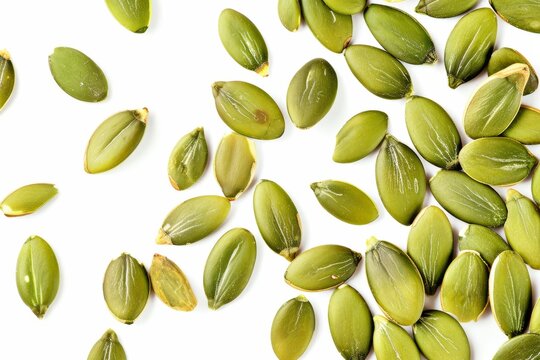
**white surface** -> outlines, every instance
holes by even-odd
[[[59,187],[60,195],[38,213],[23,218],[0,218],[0,283],[3,289],[0,310],[1,359],[85,359],[93,344],[107,328],[115,329],[130,359],[273,359],[269,331],[276,310],[287,300],[300,294],[281,279],[288,262],[268,249],[258,232],[251,207],[253,186],[233,204],[231,214],[222,228],[211,236],[189,247],[157,246],[154,241],[165,214],[185,199],[202,194],[221,194],[210,166],[200,182],[185,192],[174,191],[167,180],[167,163],[170,151],[180,137],[197,126],[204,126],[212,155],[222,136],[230,131],[216,114],[210,85],[217,80],[243,80],[259,85],[274,97],[286,115],[285,96],[290,79],[303,64],[315,57],[324,57],[335,67],[339,78],[339,92],[332,111],[317,126],[305,132],[295,128],[287,117],[285,136],[275,141],[256,143],[259,160],[255,181],[265,177],[281,183],[296,203],[304,226],[302,249],[328,243],[339,243],[364,253],[366,239],[373,235],[405,248],[408,230],[387,215],[377,194],[374,176],[374,155],[354,164],[337,164],[331,161],[335,134],[352,115],[370,109],[384,110],[390,117],[390,132],[412,147],[404,122],[404,101],[383,100],[367,92],[352,75],[342,55],[332,53],[320,45],[305,26],[297,34],[286,31],[278,20],[275,0],[259,1],[154,1],[152,22],[146,34],[133,34],[121,27],[108,11],[103,1],[2,1],[1,46],[11,53],[17,73],[16,90],[9,104],[0,114],[0,198],[22,185],[35,182],[53,182]],[[108,263],[126,251],[148,265],[156,251],[169,257],[181,267],[190,280],[200,304],[192,313],[175,312],[153,297],[135,325],[122,325],[111,316],[104,302],[101,289],[102,278]],[[244,293],[235,301],[217,311],[208,310],[202,286],[202,274],[207,255],[217,239],[228,229],[239,226],[248,228],[257,236],[258,256],[254,273]],[[83,170],[83,154],[90,135],[103,120],[117,111],[145,106],[151,111],[147,131],[138,149],[120,167],[100,175],[88,175]],[[15,264],[22,243],[33,233],[44,237],[55,250],[61,267],[61,286],[57,298],[44,319],[39,322],[19,298],[15,283]],[[49,74],[47,56],[58,46],[72,46],[86,53],[103,69],[109,81],[110,92],[106,101],[96,104],[81,103],[62,92]],[[270,54],[270,76],[264,79],[238,66],[222,48],[216,29],[219,12],[227,6],[239,10],[256,23],[266,40]],[[323,179],[337,179],[351,182],[371,195],[382,214],[376,222],[365,226],[348,225],[332,217],[318,204],[308,184]],[[454,91],[447,87],[443,61],[435,65],[409,66],[416,93],[438,101],[460,125],[465,102],[486,74]],[[306,294],[317,312],[316,332],[304,359],[340,359],[329,334],[326,313],[330,291]],[[469,337],[474,359],[490,359],[505,338],[489,311],[476,323],[463,324]],[[539,35],[515,29],[499,19],[497,47],[510,46],[520,51],[540,70]],[[435,19],[413,13],[416,0],[393,4],[418,18],[433,37],[440,59],[443,55],[446,38],[459,18]],[[363,264],[350,282],[366,298],[374,315],[381,313],[368,290]],[[361,16],[356,16],[353,43],[376,44]],[[525,103],[540,108],[540,90],[524,99]],[[530,270],[535,286],[534,299],[538,298],[540,273]],[[438,297],[427,298],[426,308],[439,307]],[[516,187],[530,197],[530,181]],[[452,218],[456,234],[465,224]],[[424,162],[428,177],[437,169]],[[425,205],[435,203],[429,195]],[[482,0],[480,6],[488,6],[488,0]],[[530,147],[539,156],[538,147]]]

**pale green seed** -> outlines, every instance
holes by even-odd
[[[536,302],[536,303],[531,314],[529,330],[532,333],[539,334],[540,336],[540,297]]]
[[[208,154],[208,150],[205,136],[203,128],[197,128],[182,137],[177,143],[173,149],[169,158],[168,167],[168,174],[171,185],[177,190],[184,190],[192,186],[203,174],[207,164]]]
[[[158,244],[177,245],[188,245],[204,238],[218,229],[228,216],[230,209],[230,203],[226,198],[219,196],[201,196],[189,199],[183,202],[175,208],[168,214],[161,227],[156,241]]]
[[[252,274],[256,258],[256,244],[254,236],[247,230],[242,228],[235,228],[224,234],[218,241],[212,249],[209,255],[205,266],[203,279],[204,289],[208,302],[209,308],[216,310],[222,306],[229,303],[238,297],[247,285]]]
[[[490,4],[500,17],[511,25],[523,30],[536,33],[540,33],[540,3],[536,0],[490,0]]]
[[[300,5],[300,0],[278,0],[278,14],[281,22],[284,27],[288,30],[292,32],[297,31],[300,26],[302,19],[302,13]]]
[[[540,360],[540,335],[536,334],[524,334],[509,340],[501,346],[493,358],[493,360]]]
[[[331,214],[337,218],[345,222],[356,225],[363,225],[373,222],[378,216],[378,211],[372,199],[362,191],[356,187],[350,184],[341,181],[327,180],[328,181],[317,182],[310,185],[319,203]]]
[[[58,291],[60,280],[60,274],[57,259],[53,250],[45,240],[38,236],[30,236],[23,245],[18,256],[16,268],[16,282],[18,291],[20,296],[23,301],[40,320],[43,317],[54,300]]]
[[[39,183],[37,184],[32,184],[21,187],[9,194],[0,204],[0,208],[5,216],[11,217],[27,215],[33,213],[43,206],[58,193],[58,191],[54,184]]]
[[[429,16],[436,18],[447,18],[457,16],[463,14],[473,8],[477,4],[478,0],[420,0],[416,7],[415,11],[419,13],[423,13]]]
[[[148,113],[148,109],[145,108],[137,110],[128,110],[117,113],[113,115],[100,124],[91,137],[86,148],[84,168],[87,173],[93,174],[107,171],[115,167],[121,163],[136,149],[142,138],[146,128]]]
[[[538,166],[534,169],[533,173],[531,185],[532,196],[536,204],[540,204],[540,167]]]
[[[144,33],[147,29],[149,25],[152,13],[151,4],[151,0],[106,0],[106,3],[110,11],[119,23],[127,29],[135,33]]]
[[[377,316],[373,317],[374,322],[373,347],[377,359],[392,360],[399,360],[403,359],[414,360],[420,360],[420,353],[414,341],[405,330],[398,325],[382,316]]]
[[[9,53],[5,50],[1,50],[0,53],[0,109],[2,109],[11,97],[12,92],[15,85],[15,72],[13,64]]]
[[[94,345],[91,350],[86,360],[126,360],[127,358],[123,347],[119,341],[117,335],[112,329],[108,329],[103,335]]]
[[[324,0],[325,4],[331,9],[336,12],[340,14],[352,15],[354,14],[361,13],[365,8],[367,4],[367,0]]]
[[[530,75],[529,79],[525,87],[524,94],[525,95],[531,94],[537,89],[539,84],[539,80],[537,75],[533,67],[527,59],[520,53],[513,49],[509,48],[500,48],[494,52],[491,56],[490,60],[487,67],[488,75],[492,75],[504,69],[513,64],[520,63],[525,64],[529,67]]]
[[[458,242],[458,247],[460,251],[471,250],[478,252],[484,260],[491,266],[498,255],[502,252],[508,250],[512,249],[501,236],[489,228],[479,225],[472,224],[467,226],[459,233]]]
[[[501,135],[518,141],[523,144],[530,145],[535,145],[540,144],[540,109],[524,105],[521,106],[516,116],[510,125]]]

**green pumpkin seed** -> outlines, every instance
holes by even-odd
[[[230,203],[226,198],[219,196],[201,196],[189,199],[183,202],[175,208],[168,214],[161,227],[156,241],[158,244],[179,245],[188,245],[204,238],[218,229],[228,216],[230,209]]]
[[[152,11],[151,6],[151,0],[105,0],[109,10],[119,23],[127,29],[135,33],[144,33],[147,29],[149,25]]]
[[[58,193],[57,188],[52,184],[39,183],[37,184],[32,184],[21,187],[9,194],[0,204],[0,208],[5,216],[11,217],[32,214],[44,205]]]
[[[540,144],[540,109],[534,108],[522,104],[516,116],[510,125],[502,134],[502,136],[508,137],[518,141],[523,144],[530,145],[535,145]]]
[[[168,165],[168,174],[171,185],[177,190],[184,190],[192,186],[203,174],[207,164],[208,154],[208,150],[205,136],[203,128],[197,128],[182,137],[175,146],[170,155]]]
[[[395,58],[385,51],[368,45],[352,45],[345,52],[345,57],[349,67],[355,76],[367,90],[380,97],[387,99],[399,99],[411,96],[413,92],[413,88],[410,76],[405,67]]]
[[[106,304],[113,315],[121,322],[127,324],[132,324],[144,309],[149,298],[151,288],[147,272],[143,264],[128,254],[124,253],[116,259],[111,262],[106,270],[103,282],[103,293]]]
[[[309,345],[315,329],[315,314],[311,303],[302,295],[289,300],[281,306],[274,318],[271,330],[271,340],[273,351],[279,360],[295,360],[301,357]]]
[[[212,87],[217,111],[222,120],[234,131],[242,135],[253,138],[263,140],[269,140],[278,138],[283,134],[285,125],[283,116],[278,106],[275,102],[265,91],[254,85],[245,82],[237,81],[232,81],[228,82],[215,82]]]
[[[501,236],[489,228],[479,225],[471,224],[473,225],[467,225],[460,233],[458,239],[458,247],[460,251],[471,250],[478,252],[484,260],[491,266],[499,254],[507,250],[512,250],[506,242]]]
[[[253,178],[256,166],[256,157],[255,146],[253,142],[241,135],[232,133],[222,138],[215,155],[214,167],[215,175],[224,195],[230,200],[235,200],[248,188]]]
[[[320,121],[330,110],[334,102],[337,93],[338,85],[337,75],[330,63],[323,59],[319,58],[310,61],[303,66],[294,76],[289,85],[287,93],[287,107],[289,115],[292,121],[298,128],[305,129],[312,127]]]
[[[406,145],[400,142],[391,135],[387,135],[379,151],[376,162],[376,179],[378,191],[384,206],[393,218],[402,224],[407,225],[411,224],[416,216],[420,211],[422,207],[426,191],[426,179],[423,166],[417,155]]]
[[[269,67],[268,60],[268,52],[266,44],[261,34],[253,22],[244,15],[232,9],[226,9],[221,12],[218,23],[219,36],[224,47],[229,54],[238,64],[247,69],[254,71],[262,76],[267,76]]]
[[[537,75],[534,69],[528,60],[520,53],[513,49],[509,48],[500,48],[493,53],[488,64],[487,71],[490,76],[504,69],[513,64],[520,63],[525,64],[529,67],[530,75],[529,79],[525,87],[524,95],[532,94],[538,87],[539,80]]]
[[[540,336],[540,298],[539,298],[536,303],[531,314],[529,330],[532,333],[539,334]]]
[[[211,251],[208,257],[205,267],[203,280],[205,293],[208,300],[208,304],[209,308],[216,310],[222,306],[229,303],[238,297],[247,285],[252,274],[256,258],[256,244],[254,236],[247,230],[242,228],[236,228],[227,232],[220,238]]]
[[[334,290],[330,299],[328,311],[329,328],[335,345],[344,359],[365,359],[369,353],[372,341],[373,325],[372,314],[367,304],[361,295],[355,289],[350,286],[345,284]]]
[[[0,53],[0,109],[2,109],[7,102],[11,96],[15,83],[15,72],[11,58],[9,53],[5,50],[1,50]]]
[[[185,311],[192,311],[197,305],[197,300],[189,282],[182,270],[172,261],[166,257],[155,253],[149,272],[149,275],[153,291],[160,300],[168,306],[176,310]]]
[[[479,182],[491,185],[506,186],[521,182],[528,177],[530,172],[537,163],[536,157],[528,151],[528,149],[515,140],[507,138],[492,137],[478,139],[466,145],[459,154],[459,160],[465,173],[475,180]]]
[[[336,12],[340,14],[351,15],[355,14],[360,13],[364,10],[367,4],[367,0],[324,0],[325,4],[331,9]]]
[[[301,224],[298,212],[293,202],[287,193],[275,182],[268,180],[263,180],[256,186],[253,197],[253,206],[256,222],[262,237],[266,243],[273,251],[291,261],[294,259],[299,250],[301,239]]]
[[[103,100],[107,97],[108,89],[108,85],[107,80],[103,72],[97,64],[85,54],[75,49],[67,47],[57,47],[49,57],[49,65],[52,76],[61,89],[69,95],[79,100],[87,102],[98,102]]]
[[[489,304],[488,295],[488,282],[489,270],[488,266],[477,252],[467,250],[460,253],[450,264],[444,276],[441,288],[440,299],[442,309],[456,316],[460,322],[468,322],[472,320],[477,321]]]
[[[338,245],[320,245],[303,252],[290,263],[284,275],[285,280],[290,286],[307,291],[320,291],[334,288],[342,284],[350,278],[354,273],[362,257],[361,254],[357,253],[346,247]]]
[[[538,360],[540,352],[540,335],[536,334],[524,334],[509,340],[501,346],[493,358],[493,360],[506,360],[510,359],[515,360]]]
[[[439,286],[453,254],[453,234],[451,225],[445,213],[437,207],[433,206],[429,206],[420,212],[411,226],[407,243],[407,252],[409,256],[413,261],[418,269],[422,277],[426,295],[433,295]]]
[[[119,341],[117,335],[112,329],[108,329],[104,334],[94,345],[91,350],[86,360],[126,360],[127,358],[123,347]]]
[[[23,301],[40,320],[43,317],[54,300],[58,291],[60,280],[59,266],[54,251],[46,241],[38,236],[30,236],[23,245],[19,254],[16,267],[16,282],[18,291],[20,296]]]
[[[518,253],[528,265],[535,269],[540,269],[540,211],[534,202],[511,188],[507,193],[507,198],[506,205],[508,209],[508,218],[504,225],[504,231],[508,242],[512,249]]]
[[[369,196],[355,186],[341,181],[328,180],[326,181],[318,182],[311,184],[311,188],[320,204],[331,214],[337,218],[345,222],[356,225],[363,225],[373,222],[378,216],[378,211],[374,203]]]
[[[382,316],[376,316],[373,318],[374,322],[373,345],[375,354],[377,359],[392,360],[399,360],[403,359],[414,360],[420,360],[420,353],[414,341],[405,330],[398,325]]]
[[[429,310],[424,312],[418,322],[413,325],[413,332],[415,341],[423,355],[428,359],[433,360],[470,360],[470,345],[466,334],[461,325],[451,316],[439,310]]]
[[[477,4],[478,0],[420,0],[416,7],[415,12],[422,13],[435,18],[447,18],[457,16],[463,14],[473,8]]]
[[[464,173],[458,171],[442,170],[430,179],[430,190],[437,201],[444,209],[457,218],[468,223],[482,225],[488,227],[498,227],[503,225],[507,216],[507,210],[504,202],[496,191],[491,188],[472,179]]]
[[[297,31],[300,26],[302,19],[302,13],[300,5],[300,0],[278,0],[278,14],[281,22],[284,27],[288,30],[292,32]]]
[[[369,29],[375,38],[384,49],[399,60],[412,64],[416,64],[433,63],[437,61],[437,56],[433,42],[427,30],[415,19],[404,11],[389,6],[372,4],[367,7],[364,17]]]
[[[509,24],[523,30],[536,33],[540,33],[540,3],[536,0],[490,0],[490,4],[500,17]]]
[[[496,40],[497,32],[497,20],[495,14],[489,8],[480,8],[469,13],[460,19],[450,34],[446,44],[445,53],[445,65],[448,77],[448,83],[451,88],[454,89],[477,76],[487,64]]]
[[[454,122],[445,110],[437,103],[429,99],[418,96],[413,96],[407,101],[405,111],[405,118],[408,132],[415,147],[422,157],[432,164],[441,168],[449,170],[459,168],[458,154],[461,148],[461,138]]]
[[[303,14],[306,23],[313,34],[321,44],[329,50],[336,53],[341,53],[348,46],[352,39],[353,27],[352,17],[349,15],[340,14],[332,10],[325,4],[323,0],[300,0]]]
[[[533,173],[531,185],[532,196],[536,204],[540,204],[540,167],[538,166],[534,169]]]
[[[367,241],[366,260],[365,267],[369,286],[376,301],[386,316],[398,324],[406,326],[414,324],[419,319],[423,309],[425,297],[424,292],[424,286],[421,275],[413,262],[405,252],[389,242],[378,240],[372,237]]]
[[[530,315],[532,295],[531,282],[527,268],[521,257],[513,251],[508,250],[501,253],[494,262],[489,275],[489,288],[490,306],[495,319],[502,331],[510,338],[516,336],[525,332]]]
[[[137,110],[128,110],[117,113],[105,120],[95,131],[90,139],[86,149],[84,167],[86,172],[92,174],[108,171],[121,163],[136,149],[144,134],[146,127],[148,113],[148,109],[144,108]]]
[[[380,111],[365,111],[354,116],[344,124],[336,136],[336,142],[333,157],[334,161],[340,163],[350,163],[362,159],[376,149],[383,140],[387,132],[388,124],[388,115]]]

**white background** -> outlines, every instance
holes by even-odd
[[[204,126],[212,155],[221,137],[230,131],[216,114],[210,85],[217,80],[242,80],[257,84],[273,96],[286,115],[285,95],[290,79],[303,64],[316,57],[325,57],[336,69],[339,79],[339,92],[331,112],[316,126],[306,132],[295,128],[287,117],[284,137],[270,142],[256,141],[258,164],[255,181],[266,177],[284,186],[298,207],[304,227],[302,249],[329,243],[343,244],[363,253],[366,239],[373,235],[405,248],[409,228],[396,223],[384,210],[375,186],[374,169],[375,154],[354,164],[337,164],[331,161],[336,131],[355,113],[373,109],[385,111],[390,117],[389,132],[412,147],[404,122],[404,100],[381,100],[364,89],[349,70],[342,55],[332,53],[321,46],[304,25],[297,33],[288,33],[278,21],[276,0],[258,1],[238,0],[154,1],[152,22],[146,34],[132,34],[116,22],[103,1],[56,0],[52,1],[1,1],[0,46],[11,52],[18,80],[11,102],[0,112],[0,198],[22,185],[37,182],[55,182],[60,194],[38,213],[23,218],[0,218],[0,270],[1,302],[0,311],[1,359],[85,359],[94,342],[109,328],[115,329],[130,359],[273,359],[269,332],[274,315],[283,302],[300,294],[282,280],[288,262],[268,249],[257,231],[252,210],[253,186],[234,203],[228,220],[214,235],[188,247],[156,246],[156,234],[166,214],[182,201],[198,195],[221,194],[210,165],[200,182],[185,192],[174,191],[167,180],[167,162],[171,150],[181,136],[199,126]],[[154,295],[135,325],[122,325],[109,313],[101,293],[102,277],[109,262],[126,251],[149,266],[154,252],[168,256],[181,267],[189,279],[200,304],[192,313],[177,312],[164,306]],[[218,238],[232,227],[246,227],[257,236],[258,256],[251,282],[236,301],[214,312],[207,308],[201,279],[207,255]],[[83,170],[83,155],[87,141],[96,127],[107,117],[118,111],[146,106],[151,111],[146,133],[137,150],[120,167],[101,175],[88,175]],[[44,237],[55,250],[61,269],[61,284],[58,296],[43,320],[38,320],[19,298],[15,283],[16,258],[23,243],[32,233]],[[99,104],[81,103],[62,92],[51,77],[46,57],[58,46],[73,46],[90,56],[106,73],[110,90],[108,98]],[[216,31],[219,12],[227,6],[243,12],[260,28],[270,51],[270,76],[265,79],[240,67],[225,53]],[[330,216],[317,202],[308,184],[325,179],[346,180],[372,196],[380,211],[380,219],[366,226],[350,226]],[[465,103],[486,74],[454,91],[447,87],[443,61],[435,65],[409,66],[416,93],[439,102],[460,126]],[[317,314],[316,332],[304,359],[340,359],[329,334],[326,314],[330,291],[306,294]],[[488,310],[477,323],[463,324],[470,340],[474,359],[489,359],[506,339]],[[540,71],[540,35],[519,30],[499,20],[497,47],[509,46],[521,51]],[[418,18],[432,36],[441,59],[447,37],[459,18],[435,19],[413,13],[416,0],[393,4]],[[374,315],[381,313],[368,290],[363,263],[350,282],[366,299]],[[354,16],[354,43],[376,44],[361,16]],[[525,104],[540,107],[540,91],[523,99]],[[535,285],[534,300],[539,296],[540,273],[530,270]],[[515,187],[530,197],[529,180]],[[426,308],[440,307],[437,296],[426,300]],[[465,225],[451,217],[456,234]],[[437,170],[424,162],[428,178]],[[426,205],[435,201],[428,195]],[[530,148],[540,156],[539,148]]]

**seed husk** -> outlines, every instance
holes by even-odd
[[[0,53],[0,110],[3,108],[10,98],[15,84],[15,72],[13,64],[9,53],[5,50],[1,50]]]
[[[262,237],[268,246],[276,253],[291,261],[295,258],[300,246],[302,234],[300,218],[297,210],[293,202],[289,196],[281,186],[274,182],[269,180],[261,180],[255,189],[253,197],[253,206],[256,222]]]
[[[54,300],[58,291],[60,280],[60,274],[57,259],[53,250],[45,240],[38,236],[30,236],[23,245],[18,256],[16,268],[16,282],[18,291],[20,296],[23,301],[40,320],[43,317]]]
[[[252,21],[244,15],[239,12],[232,9],[226,9],[221,12],[218,22],[218,26],[219,36],[224,47],[229,54],[238,64],[247,69],[254,71],[262,76],[268,76],[268,52],[266,44],[260,32]]]
[[[278,0],[278,14],[281,22],[284,27],[288,30],[292,32],[297,31],[300,26],[302,19],[302,13],[300,5],[300,0]]]
[[[113,115],[100,124],[91,137],[86,148],[84,167],[86,172],[92,174],[100,173],[112,169],[121,163],[136,149],[142,138],[145,132],[148,114],[148,109],[144,108],[143,109],[122,111]]]
[[[203,128],[198,128],[185,135],[180,139],[173,149],[169,158],[168,167],[168,174],[171,185],[177,190],[184,190],[192,186],[203,174],[207,164],[208,154],[208,148]]]
[[[422,13],[435,18],[448,18],[456,16],[463,14],[473,8],[477,4],[478,0],[420,0],[415,10],[418,13]]]
[[[445,110],[438,104],[430,99],[418,96],[413,96],[407,101],[405,111],[405,118],[408,132],[415,147],[422,157],[432,164],[441,168],[449,170],[459,168],[458,154],[462,145],[460,135],[454,122]]]
[[[426,63],[433,63],[437,61],[437,56],[433,42],[427,30],[415,19],[404,11],[389,6],[372,4],[367,7],[364,13],[364,17],[369,29],[375,38],[386,51],[398,59],[405,62],[418,65]]]
[[[478,252],[484,260],[491,266],[498,255],[504,251],[512,249],[501,236],[489,228],[479,225],[471,224],[462,229],[458,238],[458,247],[460,251],[471,250]]]
[[[364,10],[367,4],[367,0],[324,0],[325,4],[331,9],[336,12],[340,14],[351,15],[355,14],[360,13]]]
[[[143,264],[128,254],[124,253],[110,263],[106,270],[103,282],[103,294],[106,304],[113,315],[121,322],[127,324],[132,324],[144,309],[149,298],[151,288],[147,272]]]
[[[465,222],[495,228],[503,225],[507,217],[507,210],[504,202],[497,192],[487,185],[477,182],[464,173],[459,171],[449,170],[440,170],[435,176],[430,179],[430,190],[437,201],[444,209],[457,218]]]
[[[426,178],[423,166],[417,155],[406,145],[400,142],[391,135],[387,135],[379,151],[376,162],[376,180],[378,191],[384,206],[393,218],[402,224],[406,225],[410,225],[422,207],[426,191]]]
[[[536,334],[524,334],[515,337],[509,340],[501,346],[493,358],[493,360],[506,360],[510,359],[515,360],[537,360],[540,353],[540,335]]]
[[[200,196],[186,200],[176,207],[168,214],[161,227],[156,241],[158,244],[177,245],[188,245],[204,238],[218,229],[228,216],[230,209],[230,202],[223,196]]]
[[[240,81],[231,81],[227,82],[216,82],[212,86],[217,111],[222,120],[234,131],[242,135],[253,138],[263,140],[269,140],[279,138],[283,134],[285,125],[282,113],[275,101],[262,89],[254,85]]]
[[[465,173],[475,180],[485,184],[499,186],[509,186],[520,182],[527,178],[537,163],[537,159],[527,148],[517,141],[509,138],[499,137],[477,139],[467,145],[459,152],[459,161]]]
[[[223,235],[214,246],[209,255],[205,266],[203,280],[205,293],[208,300],[208,304],[209,308],[216,310],[222,306],[229,303],[238,297],[247,285],[252,274],[256,258],[256,244],[254,236],[247,230],[242,228],[234,228]]]
[[[338,81],[336,73],[330,63],[323,59],[318,58],[310,61],[303,66],[293,77],[289,85],[287,93],[287,109],[292,122],[299,128],[304,129],[310,128],[319,122],[330,110],[334,102],[337,93],[338,85]]]
[[[97,64],[86,55],[78,50],[67,47],[57,47],[49,57],[49,65],[52,76],[61,89],[69,95],[79,100],[87,102],[98,102],[103,100],[107,97],[108,89],[108,85],[107,80],[103,72]]]
[[[490,4],[500,17],[509,24],[523,30],[536,33],[540,33],[540,2],[533,0],[490,0]]]
[[[214,168],[215,175],[224,195],[230,200],[235,200],[249,187],[256,169],[256,159],[255,144],[244,136],[232,133],[222,138],[215,155]]]
[[[160,300],[168,306],[176,310],[183,311],[192,311],[197,305],[197,301],[190,284],[187,278],[180,268],[171,260],[164,256],[158,254],[154,254],[153,260],[149,271],[149,275],[153,291]]]
[[[398,325],[382,316],[378,315],[373,318],[374,322],[373,345],[375,354],[377,359],[394,360],[406,359],[415,360],[420,360],[420,353],[414,341],[405,330]]]
[[[367,111],[358,114],[349,119],[336,135],[336,142],[333,157],[334,161],[340,163],[348,163],[357,161],[363,158],[375,150],[383,140],[387,132],[388,124],[388,115],[380,111]]]
[[[352,17],[349,15],[340,14],[332,10],[325,4],[323,0],[301,0],[301,5],[304,18],[307,25],[317,40],[325,47],[329,50],[336,53],[341,53],[348,46],[352,39],[353,27]]]
[[[355,225],[363,225],[374,221],[378,216],[378,211],[374,203],[369,196],[355,186],[344,182],[332,180],[327,180],[311,184],[311,187],[319,203],[331,214],[342,221]]]
[[[38,183],[24,186],[19,188],[8,195],[6,197],[0,204],[0,208],[5,216],[11,217],[27,215],[33,213],[43,206],[58,193],[58,191],[54,184]]]
[[[441,288],[440,296],[441,306],[444,311],[451,313],[461,322],[477,321],[489,304],[488,293],[488,284],[489,270],[488,266],[476,251],[467,250],[460,253],[450,264],[444,276]]]
[[[529,327],[529,331],[532,333],[539,334],[540,336],[540,297],[536,302],[536,303],[531,314],[530,322]]]
[[[529,67],[530,75],[529,79],[525,87],[524,95],[532,94],[538,87],[538,77],[533,67],[530,63],[522,54],[515,50],[510,48],[500,48],[493,53],[488,64],[487,71],[490,76],[504,69],[513,64],[520,63],[525,64]]]
[[[437,310],[427,310],[422,315],[418,322],[413,325],[413,332],[415,341],[423,355],[430,360],[470,360],[470,345],[466,334],[459,322],[445,312]]]
[[[540,144],[540,109],[524,105],[521,106],[516,116],[510,125],[502,134],[502,136],[508,137],[518,141],[523,144],[528,145],[535,145]]]
[[[450,34],[447,41],[444,55],[449,87],[454,89],[477,76],[487,64],[495,43],[497,32],[497,20],[495,15],[491,9],[487,8],[480,8],[469,13],[461,18]]]
[[[149,25],[152,11],[151,6],[151,0],[105,0],[109,10],[119,23],[127,29],[135,33],[144,33],[147,29]]]
[[[294,259],[289,265],[285,273],[284,277],[287,284],[298,289],[308,291],[320,291],[335,288],[347,281],[355,272],[358,265],[362,257],[361,254],[357,253],[346,247],[338,245],[320,245],[303,252]]]
[[[271,334],[271,342],[273,350],[279,360],[295,360],[301,357],[310,344],[315,328],[315,314],[312,305],[305,296],[301,295],[297,297],[289,300],[283,304],[277,312],[272,323]]]
[[[345,57],[351,71],[367,90],[380,97],[387,99],[399,99],[411,96],[413,92],[412,82],[409,74],[406,68],[395,58],[385,51],[368,45],[351,45],[345,52]]]
[[[521,257],[514,251],[507,250],[503,252],[496,258],[490,271],[489,280],[489,288],[490,306],[495,319],[502,331],[510,338],[516,336],[525,332],[528,324],[531,307],[532,293],[531,282],[527,268]]]
[[[90,351],[87,360],[126,360],[127,358],[123,347],[121,343],[120,343],[116,334],[112,329],[108,329],[103,335],[94,345]]]

